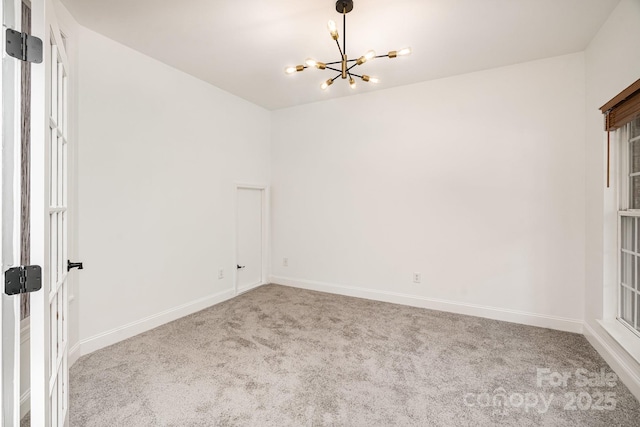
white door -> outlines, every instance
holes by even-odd
[[[68,218],[67,206],[68,132],[68,109],[69,65],[63,40],[56,20],[54,8],[51,0],[32,1],[32,33],[43,40],[44,64],[32,68],[32,136],[31,159],[32,174],[31,233],[31,263],[43,266],[42,290],[31,295],[31,424],[44,427],[68,425],[68,329],[67,248]]]
[[[3,22],[1,46],[2,50],[1,90],[2,94],[2,147],[0,154],[2,169],[1,179],[2,195],[0,203],[2,212],[1,247],[0,251],[2,264],[2,302],[0,306],[0,319],[2,327],[1,359],[2,365],[1,376],[2,383],[0,409],[0,423],[5,426],[18,425],[20,417],[20,295],[7,296],[4,292],[4,274],[7,268],[20,266],[20,184],[20,149],[21,145],[20,120],[20,61],[7,55],[4,48],[5,44],[6,29],[20,30],[21,0],[1,0],[0,7]]]
[[[263,254],[265,239],[265,225],[264,216],[265,188],[239,187],[237,189],[237,228],[236,232],[237,252],[237,260],[236,293],[244,292],[263,284]]]

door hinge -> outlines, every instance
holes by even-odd
[[[43,60],[43,41],[37,37],[33,36],[10,29],[6,29],[6,51],[9,56],[16,58],[20,60],[32,63],[41,63]]]
[[[14,295],[33,292],[40,290],[42,286],[42,274],[41,267],[36,265],[30,266],[22,266],[11,268],[5,272],[5,293],[8,295]]]

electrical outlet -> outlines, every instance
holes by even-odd
[[[421,283],[421,273],[417,272],[414,272],[413,275],[413,282],[416,283]]]
[[[224,277],[224,271],[223,269],[219,269],[218,272],[218,279],[223,279]]]
[[[289,258],[285,257],[283,259],[283,265],[284,267],[288,267],[288,259]]]

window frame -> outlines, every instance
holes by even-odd
[[[617,237],[616,266],[616,295],[615,320],[640,340],[640,291],[633,287],[634,283],[629,284],[623,283],[623,264],[624,254],[631,255],[633,262],[633,277],[636,283],[635,287],[639,289],[640,259],[640,209],[631,208],[633,195],[631,182],[633,177],[640,176],[640,172],[632,172],[632,144],[636,143],[640,144],[640,133],[631,139],[631,122],[621,127],[616,131],[618,153],[618,184],[616,190],[616,199],[617,213],[616,217]],[[632,237],[631,235],[632,250],[623,248],[623,218],[633,218]],[[631,309],[631,315],[632,325],[623,318],[622,292],[625,288],[630,290],[632,296]]]

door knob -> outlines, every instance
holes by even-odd
[[[78,268],[80,270],[84,269],[83,268],[83,263],[81,262],[72,262],[68,260],[67,270],[69,271],[74,268]]]
[[[244,266],[237,265],[237,269],[242,269],[246,267]]]

